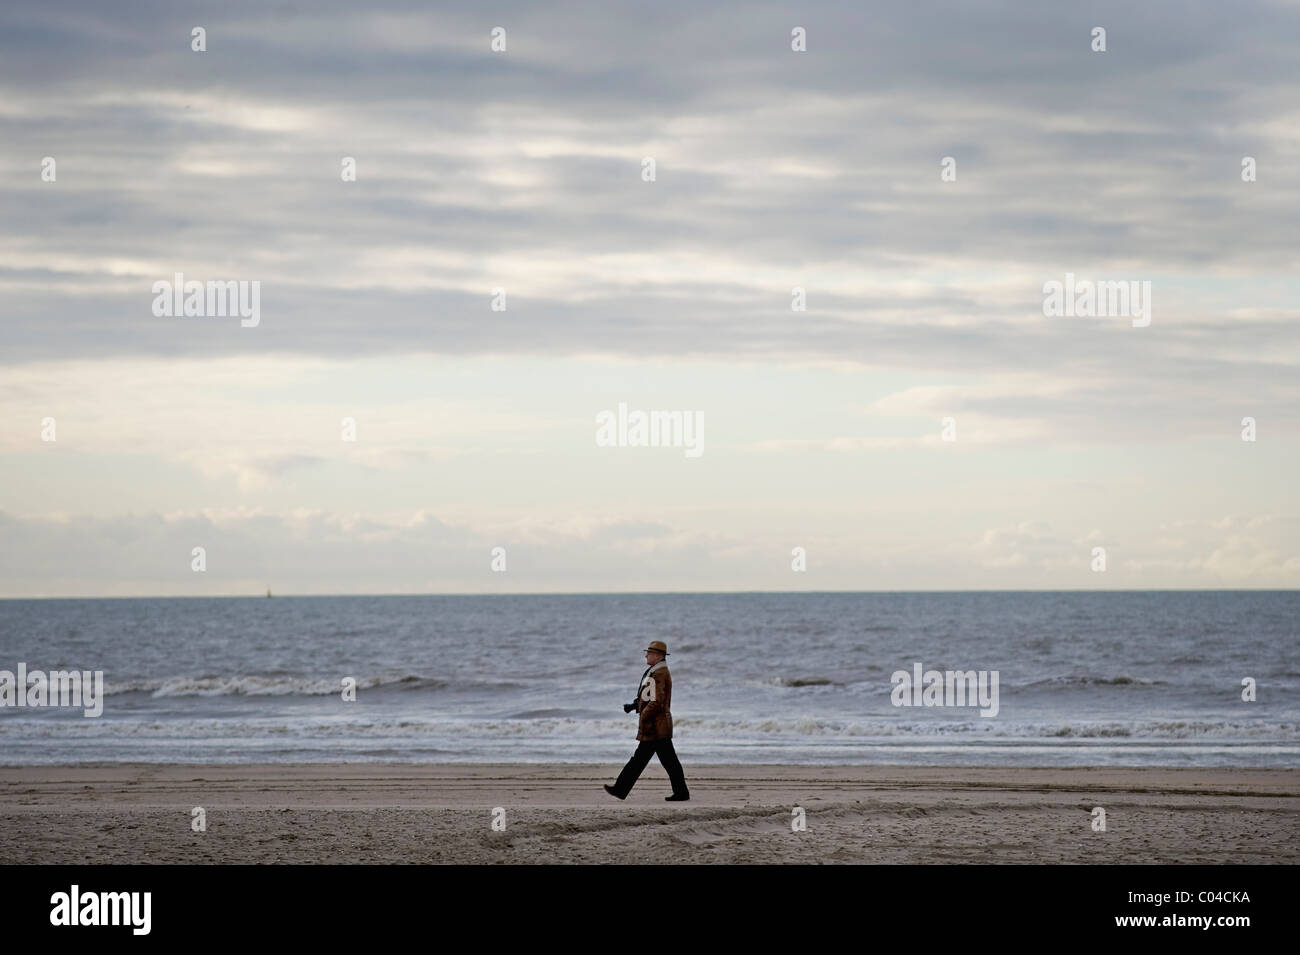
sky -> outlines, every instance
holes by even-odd
[[[1300,3],[403,3],[314,3],[73,3],[0,6],[0,597],[605,591],[1291,588],[1300,585],[1300,373]],[[157,284],[185,281],[258,283],[257,316],[157,314]],[[678,412],[699,427],[697,450],[598,441],[597,418],[625,412]],[[1047,315],[1045,283],[1137,282],[1148,315]]]

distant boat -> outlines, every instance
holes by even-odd
[[[272,593],[270,589],[268,587],[266,594],[267,599],[272,597]]]

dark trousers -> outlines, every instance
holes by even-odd
[[[614,788],[620,796],[626,796],[631,790],[653,755],[657,755],[661,764],[668,774],[672,787],[673,794],[679,796],[689,796],[682,766],[675,752],[671,738],[641,742],[617,779]]]

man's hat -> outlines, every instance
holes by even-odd
[[[651,641],[649,645],[646,649],[649,651],[653,651],[661,653],[667,656],[668,654],[665,643],[661,641]]]

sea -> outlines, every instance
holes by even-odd
[[[0,669],[103,671],[103,710],[96,718],[75,707],[0,706],[0,764],[150,763],[425,762],[623,763],[635,747],[636,716],[622,711],[636,693],[651,639],[669,645],[675,747],[687,763],[781,764],[979,766],[1300,767],[1300,591],[761,593],[0,600]],[[981,670],[999,680],[996,716],[969,705],[929,705],[895,689],[895,673]]]

